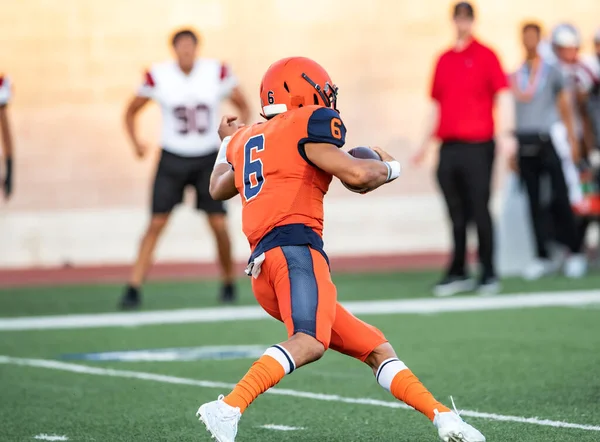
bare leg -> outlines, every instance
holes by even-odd
[[[169,218],[169,214],[156,214],[151,217],[150,223],[142,239],[139,250],[137,259],[133,267],[131,275],[129,280],[129,284],[134,287],[140,287],[144,281],[150,266],[153,260],[154,251],[158,240]]]
[[[255,362],[244,377],[224,400],[230,406],[239,408],[241,413],[261,394],[278,383],[285,375],[302,366],[318,360],[322,357],[325,351],[325,347],[313,337],[303,333],[297,333],[284,342],[268,349],[264,356]]]
[[[155,248],[158,240],[168,221],[169,214],[154,214],[141,241],[136,261],[133,266],[128,283],[129,283],[121,302],[121,308],[133,308],[139,306],[141,301],[140,296],[139,289],[144,281],[152,261]]]
[[[365,362],[368,366],[372,368],[374,374],[376,375],[379,368],[383,362],[392,358],[398,358],[392,346],[388,343],[384,343],[376,348],[370,353]]]
[[[230,302],[235,301],[234,272],[234,268],[231,249],[231,243],[228,231],[226,215],[221,213],[208,214],[208,221],[216,241],[218,256],[220,265],[223,284],[221,295],[222,302]]]
[[[380,345],[372,351],[365,361],[372,369],[379,384],[384,388],[390,392],[393,396],[411,406],[425,415],[433,421],[435,414],[435,409],[439,412],[446,412],[450,410],[435,399],[419,380],[406,366],[403,362],[398,359],[392,346],[388,342]]]
[[[433,423],[441,440],[446,441],[485,442],[485,438],[481,432],[465,422],[455,413],[438,401],[432,395],[402,361],[398,360],[392,346],[387,342],[374,349],[365,361],[373,370],[379,384],[395,397],[409,405],[429,418]]]
[[[208,221],[215,238],[217,246],[217,250],[222,273],[222,279],[224,284],[230,284],[234,282],[234,272],[231,248],[231,243],[228,231],[226,214],[210,214],[208,217]]]

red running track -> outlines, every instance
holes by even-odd
[[[104,283],[123,283],[127,280],[131,265],[99,265],[95,266],[25,268],[21,269],[0,269],[0,288],[29,286]],[[332,257],[331,262],[332,271],[342,273],[365,272],[380,272],[441,268],[447,263],[447,255],[443,253],[419,253],[417,254],[371,255],[362,256]],[[217,277],[219,273],[217,264],[205,263],[182,262],[178,263],[157,263],[152,267],[148,280],[179,280]],[[239,262],[238,266],[240,276],[246,264]]]

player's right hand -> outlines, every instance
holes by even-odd
[[[219,127],[218,132],[221,141],[228,136],[232,136],[239,128],[244,125],[239,125],[235,122],[239,117],[231,115],[226,115],[222,117]]]

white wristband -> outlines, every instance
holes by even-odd
[[[388,165],[388,177],[386,181],[387,182],[393,181],[394,180],[400,176],[401,171],[401,167],[399,162],[395,160],[393,161],[386,161],[385,163],[387,167]]]
[[[228,136],[223,139],[219,149],[215,164],[215,165],[228,163],[226,154],[227,152],[227,147],[232,137]]]

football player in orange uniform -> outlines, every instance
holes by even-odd
[[[337,90],[326,71],[317,63],[307,58],[293,57],[278,61],[269,68],[262,81],[260,93],[265,122],[238,129],[234,117],[225,117],[219,130],[223,141],[211,178],[210,192],[214,199],[225,200],[241,194],[243,229],[253,251],[246,273],[251,275],[253,291],[258,302],[266,312],[286,325],[289,340],[269,348],[228,395],[201,406],[197,413],[211,434],[220,442],[234,442],[240,416],[255,399],[297,368],[320,359],[329,348],[358,359],[370,366],[379,384],[393,395],[427,416],[437,428],[440,438],[445,441],[484,442],[484,436],[435,399],[403,362],[397,358],[393,348],[378,329],[356,318],[337,302],[336,287],[331,280],[328,259],[323,249],[323,200],[334,175],[349,186],[370,191],[397,178],[400,173],[400,164],[380,148],[373,148],[383,160],[356,159],[340,149],[345,143],[346,129],[336,108]]]

